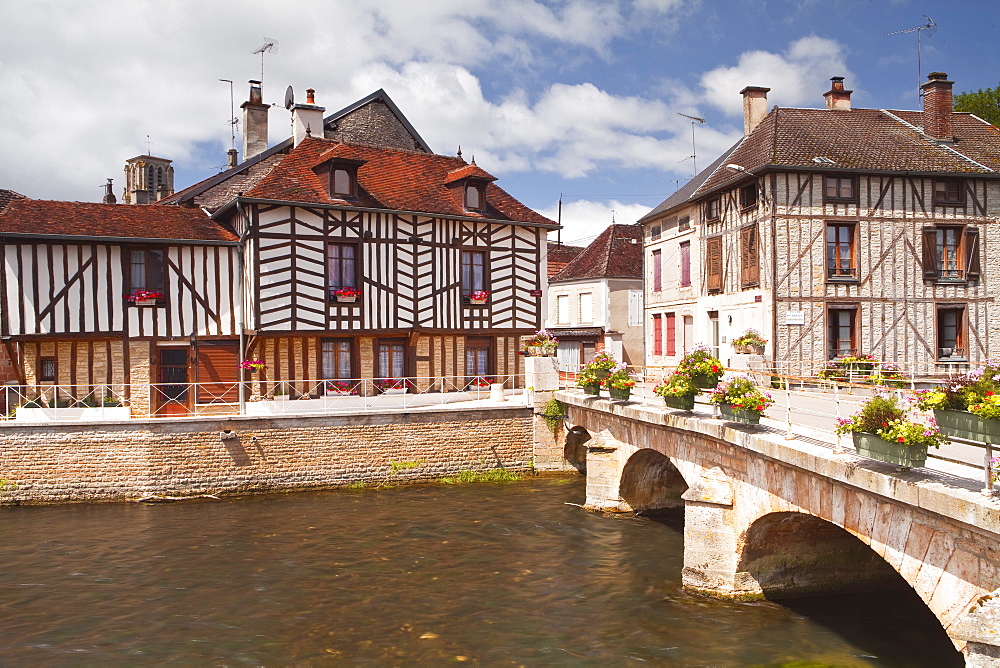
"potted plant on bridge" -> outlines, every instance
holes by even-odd
[[[597,353],[592,361],[583,366],[582,372],[592,371],[599,381],[603,382],[610,374],[613,369],[619,364],[612,356],[602,351]]]
[[[699,388],[710,388],[715,387],[725,370],[720,360],[712,354],[712,349],[703,345],[696,346],[688,353],[687,353],[678,365],[677,371],[689,373],[695,386]]]
[[[629,400],[631,390],[636,384],[627,371],[627,364],[621,363],[614,368],[603,382],[603,384],[609,391],[610,398],[614,400],[625,401]]]
[[[918,392],[916,402],[917,408],[933,411],[934,417],[942,433],[951,437],[990,443],[1000,443],[1000,397],[1000,382],[997,378],[1000,368],[988,362],[984,367],[950,381],[940,388]]]
[[[524,341],[522,347],[522,354],[526,356],[543,356],[548,357],[555,356],[558,344],[558,340],[544,329],[537,332],[534,336]]]
[[[577,385],[581,387],[586,394],[597,396],[600,394],[601,380],[597,375],[595,370],[584,367],[577,379]]]
[[[751,328],[746,330],[743,334],[733,339],[731,343],[736,353],[740,353],[762,355],[767,342],[757,330]]]
[[[939,447],[945,438],[932,418],[925,422],[908,419],[906,411],[899,403],[895,395],[877,394],[863,404],[860,412],[849,418],[840,418],[835,429],[836,434],[851,433],[858,454],[905,467],[920,467],[925,464],[928,447]]]
[[[772,397],[754,385],[750,378],[739,376],[725,382],[720,383],[712,393],[711,402],[719,405],[722,414],[725,419],[746,424],[759,424],[760,418],[763,413],[773,402]]]
[[[666,405],[671,408],[688,411],[693,410],[695,397],[701,391],[694,384],[690,374],[678,370],[670,376],[667,380],[654,388],[654,393],[662,397]]]

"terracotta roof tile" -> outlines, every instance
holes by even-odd
[[[360,144],[351,144],[316,138],[307,138],[297,147],[256,186],[244,195],[256,198],[308,203],[356,206],[421,212],[443,215],[500,219],[539,224],[554,225],[553,221],[526,207],[492,182],[486,186],[486,213],[469,212],[463,208],[460,189],[448,186],[449,174],[469,166],[460,158]],[[333,158],[363,161],[356,174],[360,192],[356,201],[331,197],[327,192],[322,177],[314,170]]]
[[[579,246],[570,246],[553,242],[547,242],[547,268],[548,278],[550,278],[564,268],[568,262],[585,250],[585,247]]]
[[[2,211],[10,201],[15,200],[24,199],[26,197],[12,190],[0,189],[0,211]]]
[[[7,233],[45,235],[134,238],[174,240],[237,241],[237,236],[208,217],[203,210],[169,206],[111,204],[19,199],[10,201],[0,213],[0,235]]]
[[[550,278],[550,283],[591,278],[642,278],[642,225],[613,224],[601,233],[585,250],[569,261],[563,269]]]

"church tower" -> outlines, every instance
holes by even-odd
[[[150,204],[170,195],[174,192],[173,168],[170,160],[149,155],[141,155],[126,161],[125,172],[125,189],[122,201],[125,204]]]

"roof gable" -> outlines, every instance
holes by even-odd
[[[568,262],[564,268],[550,278],[550,283],[565,281],[598,278],[627,278],[642,279],[642,226],[637,224],[628,225],[620,224],[612,224],[601,233],[590,245]]]

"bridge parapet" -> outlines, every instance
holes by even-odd
[[[587,508],[606,512],[639,511],[683,502],[685,515],[684,586],[711,594],[736,598],[779,597],[829,591],[854,591],[877,588],[900,578],[917,592],[961,650],[967,644],[968,632],[958,635],[958,625],[978,603],[1000,586],[1000,501],[980,495],[977,482],[926,469],[907,470],[852,454],[834,453],[833,444],[805,438],[785,439],[785,430],[749,427],[714,419],[708,412],[687,414],[653,406],[610,401],[564,390],[555,396],[567,406],[567,423],[593,436],[587,455]],[[670,483],[672,471],[684,479],[681,485]],[[976,648],[986,646],[977,635]]]

